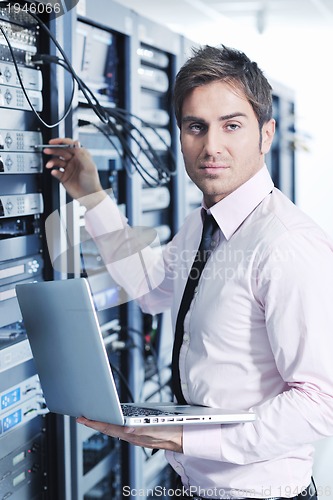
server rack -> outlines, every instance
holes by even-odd
[[[149,163],[141,161],[142,171],[129,174],[126,162],[122,156],[123,144],[119,144],[116,134],[112,138],[113,146],[96,128],[92,112],[78,93],[77,106],[70,117],[70,122],[65,130],[66,135],[73,135],[90,150],[98,167],[103,186],[113,190],[113,195],[132,225],[155,226],[164,245],[176,229],[178,210],[174,208],[178,200],[176,181],[164,182],[164,164],[168,173],[174,166],[174,161],[168,150],[176,145],[174,140],[175,128],[171,118],[169,82],[173,79],[178,51],[178,37],[167,30],[152,24],[114,2],[109,3],[106,9],[102,1],[92,3],[87,1],[86,10],[71,21],[72,41],[66,44],[76,48],[72,55],[74,66],[84,80],[96,94],[100,102],[112,115],[119,107],[131,113],[133,122],[137,120],[160,166],[160,170],[157,176]],[[123,353],[118,353],[118,367],[127,380],[127,388],[118,382],[125,400],[129,390],[136,400],[143,396],[146,388],[145,383],[151,374],[147,370],[151,356],[147,355],[147,339],[144,335],[147,324],[158,322],[158,339],[165,337],[164,330],[170,344],[171,332],[164,318],[147,318],[133,302],[119,305],[111,303],[114,299],[123,302],[121,291],[105,272],[96,248],[85,233],[83,213],[75,202],[67,210],[67,222],[73,244],[72,262],[67,269],[75,275],[87,275],[96,299],[102,306],[98,314],[102,328],[110,331],[106,339],[112,351],[112,337],[117,335],[125,347]],[[132,488],[143,488],[147,486],[148,468],[148,452],[131,446],[113,444],[113,455],[108,454],[101,460],[108,465],[104,467],[98,462],[85,474],[82,458],[82,448],[86,457],[91,455],[91,447],[106,443],[101,435],[91,435],[71,421],[67,432],[71,457],[67,467],[63,468],[63,484],[71,483],[70,491],[64,486],[63,494],[76,499],[114,496],[121,494],[121,483]],[[166,464],[161,453],[153,459],[154,467],[165,469]],[[142,31],[149,27],[149,34],[155,32],[156,44],[146,39]],[[165,387],[169,378],[169,367],[157,361],[158,369],[166,368]],[[131,135],[128,140],[133,151],[137,150],[137,141]],[[148,52],[157,57],[157,61],[147,60]],[[156,379],[161,380],[155,369],[154,393],[156,390]],[[99,57],[103,53],[107,68]],[[149,346],[151,355],[154,348],[151,342]],[[158,126],[158,136],[150,127],[154,129]],[[149,187],[151,178],[155,187]],[[92,46],[94,43],[99,45],[98,50]],[[93,59],[89,61],[89,49]],[[109,77],[101,73],[106,70]],[[149,397],[155,396],[149,391]]]
[[[0,494],[2,498],[29,499],[55,498],[56,489],[50,488],[53,480],[54,461],[50,449],[56,446],[51,434],[55,424],[47,410],[25,332],[16,298],[15,285],[20,282],[43,280],[45,266],[42,224],[45,205],[43,191],[44,186],[42,153],[33,147],[43,141],[39,116],[50,120],[50,103],[44,89],[49,76],[34,63],[34,58],[45,42],[44,34],[40,32],[37,20],[17,4],[10,3],[0,5],[0,115],[2,126],[0,133],[0,219],[0,311],[0,449]]]
[[[100,22],[94,14],[90,16],[88,4],[86,12],[74,10],[65,16],[70,26],[66,30],[64,45],[70,55],[72,65],[79,78],[84,82],[103,107],[107,109],[117,106],[126,107],[128,98],[124,83],[127,78],[128,68],[128,36],[125,29],[118,29],[117,22],[112,25],[104,15]],[[126,460],[126,455],[119,441],[87,429],[77,424],[74,419],[69,419],[69,424],[62,427],[64,449],[69,451],[67,462],[59,471],[62,482],[62,498],[81,500],[88,500],[94,498],[122,498],[123,469],[122,465]],[[120,393],[125,390],[116,372],[121,369],[122,355],[114,347],[119,337],[119,324],[127,316],[126,307],[119,308],[120,290],[110,277],[101,261],[97,248],[86,231],[84,223],[84,212],[77,202],[66,200],[67,226],[72,244],[72,252],[67,257],[67,267],[68,277],[86,276],[91,287],[111,366],[114,370],[115,379]],[[109,141],[106,136],[105,125],[99,121],[96,115],[84,96],[83,91],[79,89],[76,95],[76,101],[65,125],[64,135],[74,137],[89,149],[98,168],[103,187],[112,191],[118,202],[126,209],[127,177],[119,157],[117,139]],[[123,24],[124,17],[119,13],[113,13],[112,18]],[[105,6],[101,5],[97,12],[102,13]],[[68,85],[64,92],[72,92]]]
[[[142,221],[144,226],[154,227],[159,235],[161,246],[165,245],[171,238],[182,222],[183,208],[179,162],[180,156],[178,134],[174,117],[171,98],[174,79],[178,68],[181,49],[180,38],[168,29],[137,14],[135,21],[138,35],[137,56],[139,60],[139,87],[138,112],[150,125],[155,125],[164,142],[158,139],[153,140],[154,148],[163,160],[176,175],[171,176],[170,181],[155,189],[142,183]],[[173,336],[169,312],[158,316],[143,315],[142,321],[145,343],[145,380],[141,393],[141,399],[153,401],[163,400],[169,402],[172,398],[169,382],[171,375],[171,359]],[[152,454],[150,450],[139,450],[142,456],[137,456],[137,463],[141,459],[143,474],[137,485],[153,493],[154,487],[163,485],[168,486],[172,480],[172,474],[162,451]],[[171,147],[176,161],[172,165],[173,159],[166,154],[166,146]]]
[[[273,92],[273,117],[276,122],[276,131],[272,146],[270,151],[266,158],[266,162],[272,177],[275,186],[295,202],[295,96],[293,90],[277,82],[272,82]]]

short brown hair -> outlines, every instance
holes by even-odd
[[[208,45],[197,49],[192,49],[193,55],[187,60],[178,73],[176,77],[174,89],[174,104],[175,114],[178,126],[181,127],[183,101],[194,88],[216,81],[224,81],[244,93],[251,105],[258,120],[260,130],[264,123],[268,122],[272,117],[272,88],[262,71],[255,62],[253,62],[241,51],[221,45],[221,47],[213,47]]]

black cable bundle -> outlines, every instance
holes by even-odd
[[[54,123],[48,123],[44,121],[38,112],[34,109],[23,83],[13,49],[4,29],[0,25],[0,30],[5,39],[10,51],[20,84],[31,109],[42,124],[48,128],[53,128],[59,125],[70,113],[75,91],[75,82],[85,98],[89,107],[93,110],[100,121],[101,126],[87,120],[79,120],[79,126],[93,126],[106,137],[122,160],[128,175],[132,175],[136,171],[148,186],[153,187],[164,185],[169,182],[171,178],[176,172],[176,161],[172,150],[155,128],[138,116],[131,113],[127,110],[118,107],[110,108],[103,107],[88,86],[79,78],[64,51],[45,23],[35,14],[29,11],[30,16],[34,18],[38,24],[48,35],[55,45],[62,57],[45,54],[37,54],[31,58],[31,63],[37,65],[54,63],[60,66],[72,76],[73,86],[70,101],[62,117]],[[168,160],[162,157],[152,146],[142,131],[142,127],[149,129],[163,145],[167,153]],[[8,4],[8,0],[6,2],[0,1],[0,4]],[[147,164],[152,167],[147,169]]]

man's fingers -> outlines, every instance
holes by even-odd
[[[75,420],[79,423],[92,428],[98,431],[108,435],[112,437],[120,437],[123,433],[123,428],[124,427],[111,424],[89,420],[83,417],[80,417]]]

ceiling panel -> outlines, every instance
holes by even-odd
[[[187,28],[191,26],[197,26],[205,22],[222,20],[226,17],[243,24],[251,25],[259,32],[263,32],[269,27],[298,26],[303,25],[314,26],[333,27],[333,0],[212,0],[122,0],[116,1],[155,21],[182,32],[182,27]]]
[[[261,0],[257,1],[249,0],[205,0],[206,4],[220,13],[239,21],[252,21],[255,23],[261,18],[265,19],[266,26],[289,25],[293,24],[296,25],[304,24],[315,25],[331,25],[333,29],[333,0]]]

